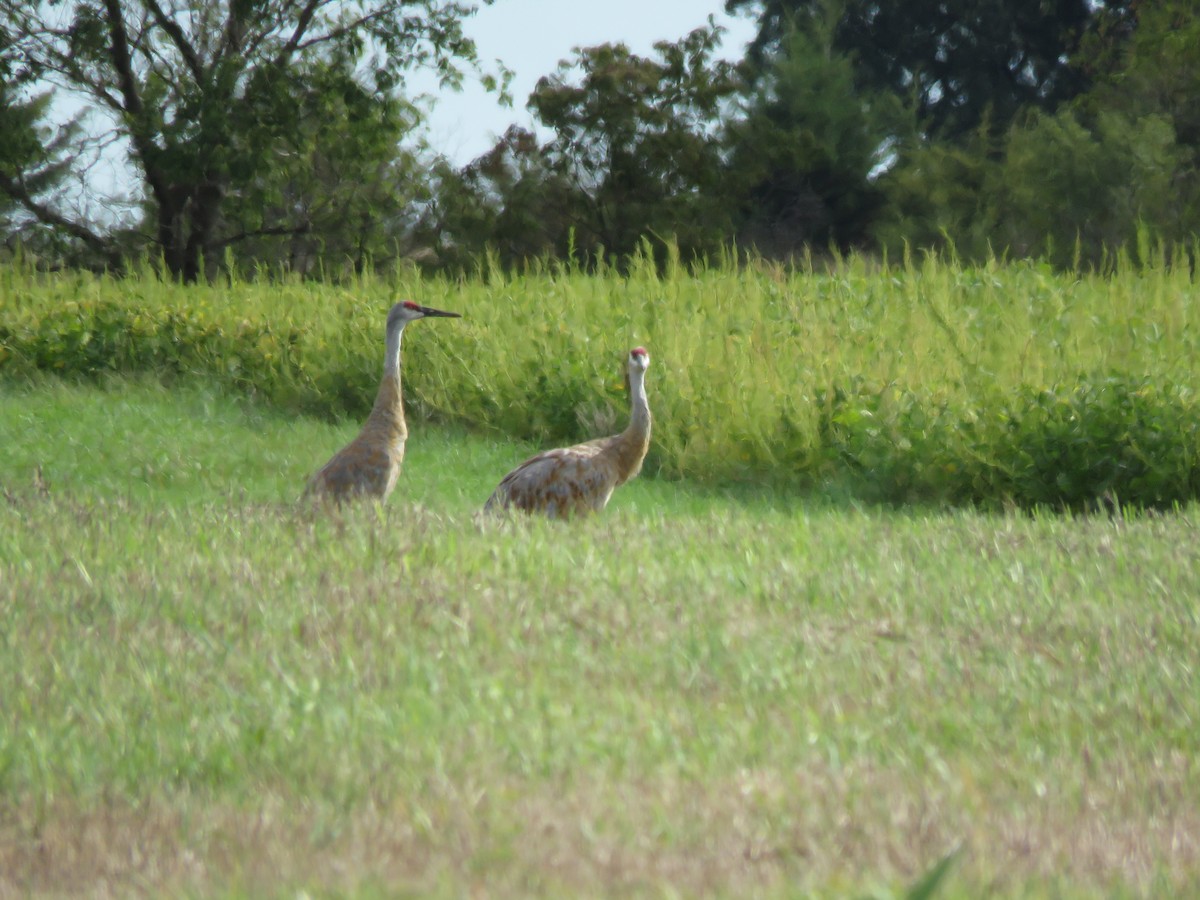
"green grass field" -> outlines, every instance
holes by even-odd
[[[497,481],[531,446],[414,421],[404,473],[390,503],[319,515],[295,501],[305,479],[356,428],[304,417],[191,381],[111,380],[97,387],[37,378],[0,382],[0,895],[247,896],[545,895],[902,896],[950,856],[938,896],[1182,896],[1200,894],[1200,561],[1196,507],[1111,517],[883,508],[833,495],[644,477],[619,490],[604,516],[575,523],[484,524],[473,515]]]

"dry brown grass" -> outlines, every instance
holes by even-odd
[[[1090,775],[1081,783],[1067,782],[984,792],[970,770],[931,772],[916,780],[910,772],[872,767],[816,765],[794,772],[743,770],[717,782],[609,780],[551,785],[487,774],[462,784],[431,783],[419,799],[362,803],[337,815],[316,811],[296,796],[270,795],[239,808],[186,793],[137,805],[99,800],[85,807],[61,801],[44,810],[7,807],[0,830],[0,896],[110,896],[226,893],[282,895],[307,888],[338,892],[505,895],[540,894],[782,895],[859,888],[867,871],[882,885],[911,883],[947,852],[962,848],[949,890],[964,895],[1162,893],[1185,897],[1200,889],[1200,823],[1193,762],[1177,754],[1163,760],[1149,779],[1119,765]]]

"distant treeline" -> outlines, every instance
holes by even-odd
[[[739,63],[720,59],[721,30],[710,24],[640,57],[619,43],[582,48],[539,81],[526,106],[552,136],[547,141],[515,125],[486,153],[462,168],[420,148],[421,113],[404,95],[403,71],[434,65],[452,82],[477,62],[457,5],[421,0],[367,0],[356,20],[320,3],[308,18],[292,7],[258,11],[221,0],[191,0],[185,13],[168,22],[148,0],[116,0],[100,9],[77,6],[70,28],[47,29],[42,6],[0,0],[0,232],[6,248],[52,265],[120,267],[126,259],[151,257],[186,281],[227,266],[323,274],[406,263],[453,272],[474,269],[485,255],[511,269],[537,258],[622,266],[640,248],[710,260],[737,247],[771,259],[848,249],[896,256],[911,248],[952,248],[965,259],[1036,257],[1060,266],[1103,267],[1118,248],[1191,242],[1200,229],[1200,23],[1191,0],[940,0],[727,0],[727,10],[757,17],[758,32]],[[118,215],[63,188],[87,180],[88,143],[115,137],[126,147],[141,190]],[[52,78],[113,117],[112,135],[86,137],[79,121],[50,121],[60,105],[41,89]]]

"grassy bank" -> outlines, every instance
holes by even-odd
[[[1028,263],[968,268],[931,259],[881,270],[854,258],[832,274],[759,268],[659,275],[645,266],[626,276],[549,272],[457,282],[413,277],[348,285],[233,283],[186,289],[143,278],[40,277],[10,269],[0,274],[6,299],[0,311],[0,371],[16,376],[38,370],[94,377],[105,372],[146,372],[169,380],[197,376],[266,400],[279,408],[331,418],[360,417],[370,402],[380,367],[383,314],[397,296],[465,313],[462,321],[417,323],[405,340],[406,395],[416,418],[460,424],[478,432],[540,443],[581,439],[621,426],[628,402],[621,388],[621,362],[631,345],[646,344],[654,358],[648,386],[657,424],[647,472],[715,483],[738,481],[843,490],[866,500],[1085,508],[1122,503],[1163,508],[1200,496],[1199,358],[1193,308],[1195,282],[1186,267],[1149,266],[1108,276],[1062,275]]]
[[[229,895],[665,893],[786,896],[899,895],[957,847],[943,896],[1186,895],[1200,890],[1200,706],[1195,689],[1200,581],[1194,506],[1171,515],[1081,518],[887,510],[641,479],[618,491],[607,515],[570,526],[483,527],[472,516],[500,474],[528,448],[445,429],[416,428],[394,501],[320,517],[292,500],[305,476],[349,431],[199,388],[116,382],[106,390],[49,383],[5,390],[0,408],[0,486],[0,894],[124,893]]]

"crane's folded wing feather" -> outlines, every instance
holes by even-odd
[[[532,457],[518,466],[503,479],[484,508],[513,506],[525,510],[536,510],[559,516],[590,510],[600,510],[605,506],[616,485],[617,473],[613,462],[601,453],[604,441],[596,441],[574,447],[551,450]]]

